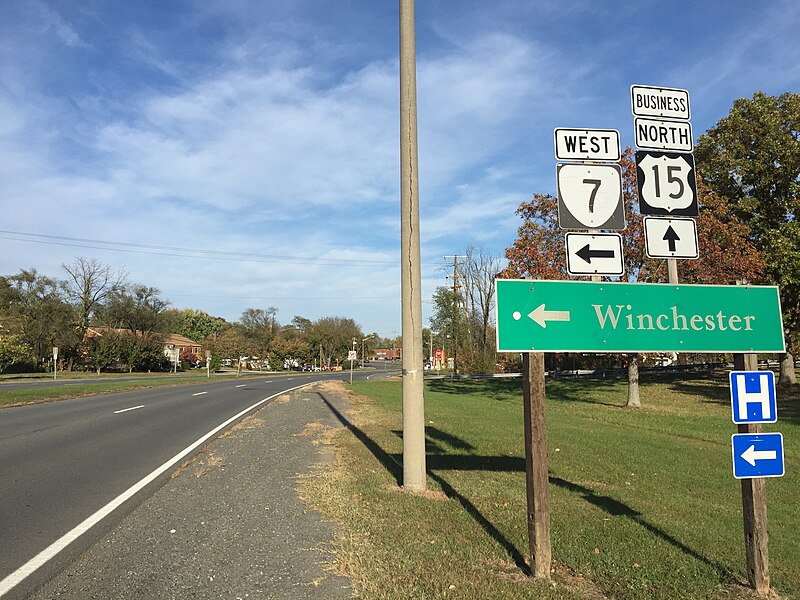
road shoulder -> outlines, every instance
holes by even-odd
[[[66,598],[84,599],[133,598],[347,598],[352,597],[348,580],[325,569],[331,558],[328,544],[335,534],[334,526],[316,512],[307,510],[296,492],[302,478],[333,458],[323,447],[314,443],[316,430],[342,426],[313,386],[281,396],[209,444],[175,471],[171,479],[70,565],[30,597],[35,599]],[[327,398],[339,411],[346,410],[346,396],[333,384],[325,384]]]

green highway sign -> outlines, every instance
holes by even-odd
[[[660,352],[784,352],[785,348],[778,288],[773,286],[729,286],[522,280],[496,280],[497,350],[503,352]]]

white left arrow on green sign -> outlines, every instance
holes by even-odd
[[[545,304],[543,303],[528,314],[528,317],[545,329],[548,321],[570,321],[570,311],[545,310]]]

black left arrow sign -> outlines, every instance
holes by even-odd
[[[575,254],[586,262],[591,264],[591,258],[614,258],[615,254],[614,250],[595,250],[591,249],[589,244],[588,244],[575,253]]]
[[[670,252],[676,252],[676,242],[680,240],[680,238],[675,231],[671,225],[670,225],[666,231],[664,236],[662,239],[668,242],[668,248]]]

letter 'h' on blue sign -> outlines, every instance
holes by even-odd
[[[760,433],[756,434],[733,434],[732,439],[733,467],[734,477],[738,479],[762,477],[782,477],[784,473],[784,463],[783,440],[781,433]]]
[[[777,421],[777,413],[775,383],[775,374],[771,371],[734,371],[729,373],[732,407],[732,421],[737,424],[758,423],[773,423]]]

